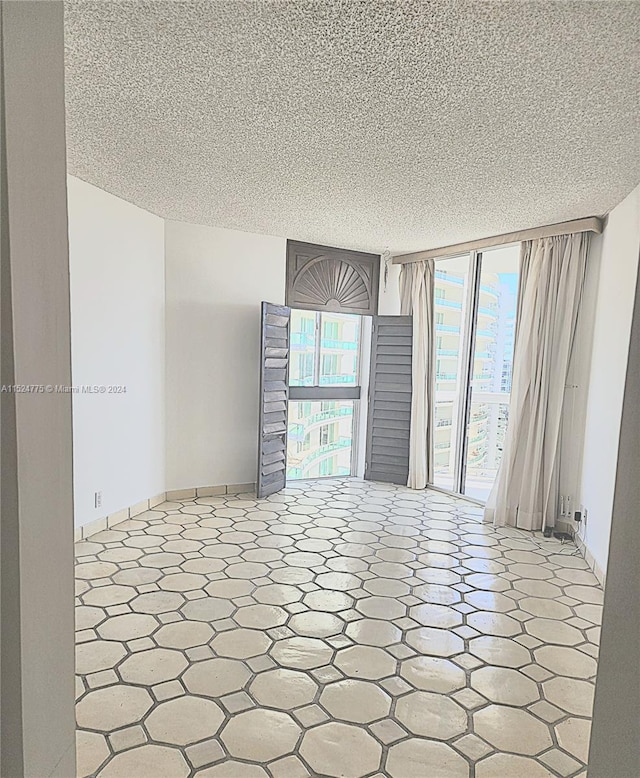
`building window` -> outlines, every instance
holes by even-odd
[[[327,445],[336,441],[336,423],[332,423],[321,426],[319,432],[319,440],[320,446]]]
[[[326,354],[322,356],[322,367],[321,372],[322,376],[334,376],[338,375],[338,354]]]
[[[339,336],[339,323],[335,321],[325,321],[323,324],[323,338],[331,340],[338,340]]]
[[[444,324],[444,313],[436,313],[435,316],[437,325],[440,325]]]
[[[321,461],[319,467],[319,474],[322,476],[331,476],[337,474],[336,457],[329,457]]]
[[[303,333],[308,334],[313,334],[315,330],[315,316],[305,316],[300,318],[300,328]]]
[[[298,380],[301,385],[307,385],[313,383],[314,361],[314,354],[298,354]]]

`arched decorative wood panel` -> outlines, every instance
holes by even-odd
[[[293,241],[287,241],[287,275],[286,304],[293,308],[370,315],[377,315],[380,265],[380,255],[371,254]]]

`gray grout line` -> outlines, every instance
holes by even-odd
[[[384,539],[390,538],[406,538],[409,544],[408,553],[415,558],[424,554],[432,554],[426,559],[438,563],[447,561],[446,553],[443,551],[426,551],[417,546],[417,542],[425,543],[425,536],[429,535],[429,526],[432,527],[431,534],[442,532],[448,532],[449,539],[453,535],[460,538],[460,543],[459,548],[465,547],[465,552],[460,563],[456,561],[455,568],[462,564],[461,571],[460,580],[465,581],[468,577],[476,575],[486,575],[490,576],[495,575],[499,578],[502,573],[475,573],[469,568],[464,566],[464,559],[470,560],[476,558],[470,554],[479,554],[478,560],[486,559],[486,563],[473,565],[480,569],[484,568],[490,570],[495,565],[486,564],[492,560],[487,559],[487,548],[492,548],[494,552],[500,554],[503,564],[509,569],[515,565],[526,565],[527,562],[513,561],[506,555],[510,553],[511,555],[520,554],[522,550],[526,553],[541,553],[537,543],[526,538],[526,547],[535,549],[532,551],[512,548],[508,545],[503,545],[500,541],[508,541],[513,538],[516,533],[509,531],[494,531],[474,520],[455,514],[461,508],[455,508],[453,513],[449,510],[442,511],[438,506],[443,504],[430,499],[430,493],[426,493],[420,502],[424,503],[421,507],[421,515],[416,517],[410,515],[400,514],[395,514],[395,518],[401,519],[400,523],[396,524],[393,520],[394,499],[376,498],[379,501],[375,503],[371,502],[365,505],[365,510],[358,510],[362,503],[356,504],[356,510],[352,513],[355,517],[349,521],[347,512],[347,517],[331,520],[324,514],[329,510],[335,509],[323,509],[325,512],[314,511],[310,510],[306,513],[302,512],[292,512],[281,514],[277,513],[278,518],[271,518],[263,522],[267,526],[267,530],[261,530],[266,534],[261,537],[286,537],[277,534],[273,536],[273,530],[277,528],[282,528],[290,526],[300,527],[301,532],[297,533],[292,533],[293,537],[298,536],[311,540],[312,536],[305,535],[307,529],[314,527],[329,526],[332,524],[337,527],[338,535],[334,538],[329,538],[325,543],[320,545],[332,547],[339,546],[345,551],[351,551],[350,540],[345,544],[340,536],[354,532],[345,526],[345,519],[351,523],[357,523],[361,521],[357,515],[361,513],[366,515],[370,514],[376,516],[376,523],[380,525],[382,529],[376,530],[375,537]],[[245,522],[250,521],[251,507],[261,505],[258,510],[262,511],[266,510],[266,505],[273,507],[279,504],[281,500],[273,500],[273,502],[266,500],[259,501],[245,495],[226,495],[220,501],[210,505],[198,503],[198,506],[203,508],[202,513],[212,516],[218,512],[224,512],[228,510],[227,506],[236,506],[235,510],[239,510],[243,512],[235,517],[230,517],[230,523],[226,526],[220,527],[219,535],[215,538],[198,540],[197,542],[202,544],[197,552],[193,551],[198,554],[194,558],[209,559],[200,552],[208,547],[217,545],[221,543],[225,543],[225,536],[231,533],[231,537],[226,539],[235,540],[234,533],[239,531],[245,533],[239,544],[245,549],[240,553],[245,554],[248,548],[263,548],[253,542],[252,537],[259,539],[255,532],[249,531],[249,536],[246,535],[247,529],[243,530],[242,525],[237,529],[233,529],[236,524],[241,525]],[[270,562],[265,563],[259,562],[241,562],[236,564],[251,565],[247,568],[247,573],[255,568],[250,566],[259,565],[254,569],[262,571],[265,567],[268,575],[273,579],[273,575],[279,570],[290,570],[295,569],[299,570],[304,568],[292,568],[290,565],[291,562],[303,564],[308,561],[316,560],[309,554],[315,554],[324,555],[325,559],[357,559],[357,557],[346,557],[340,556],[340,552],[331,552],[326,547],[319,551],[302,551],[296,546],[300,541],[295,541],[283,547],[274,549],[282,555],[282,559],[274,559]],[[527,635],[525,623],[534,620],[540,620],[536,616],[520,609],[520,601],[526,597],[516,599],[511,597],[512,602],[508,603],[502,592],[492,592],[473,587],[472,593],[480,593],[480,597],[474,597],[473,599],[487,600],[486,604],[479,603],[480,609],[488,604],[491,605],[493,600],[496,605],[502,603],[505,607],[509,606],[512,610],[509,612],[518,612],[523,614],[525,620],[520,622],[521,635]],[[473,732],[475,715],[481,710],[491,707],[492,703],[488,700],[479,707],[465,711],[467,722],[467,726],[465,730],[457,733],[445,741],[436,741],[453,745],[465,734]],[[384,766],[390,751],[393,747],[401,743],[411,743],[415,739],[410,732],[405,737],[389,745],[385,745],[382,741],[376,741],[381,743],[382,750],[382,754],[380,762],[374,770],[362,775],[391,775],[391,773],[385,773],[379,771],[386,769]],[[573,715],[567,713],[552,725],[548,725],[539,715],[538,717],[534,711],[530,711],[536,720],[542,722],[549,732],[552,739],[552,745],[539,752],[540,757],[557,746],[556,732],[555,727],[572,718],[586,718]],[[202,525],[199,524],[204,519],[198,518],[197,520],[183,525],[175,524],[169,526],[181,526],[180,530],[173,534],[165,535],[158,535],[159,545],[162,546],[179,538],[183,533]],[[396,494],[400,491],[400,498],[399,502],[407,502],[407,494],[402,494],[402,487],[396,487],[392,489],[387,488],[381,489],[376,485],[366,485],[357,489],[361,493],[375,493],[380,492],[392,495]],[[354,579],[358,578],[360,581],[355,590],[350,590],[350,592],[356,594],[358,603],[362,601],[360,598],[369,598],[374,596],[381,600],[381,595],[372,595],[361,587],[366,584],[367,580],[377,580],[357,573],[351,573]],[[406,567],[405,563],[391,562],[384,562],[382,557],[377,555],[385,549],[393,550],[393,546],[388,546],[384,544],[375,544],[372,546],[370,541],[368,546],[373,549],[379,546],[378,551],[375,551],[372,558],[378,560],[365,563],[369,566],[372,565],[402,565]],[[178,681],[184,691],[188,696],[207,699],[204,695],[195,695],[189,692],[183,681],[184,674],[190,667],[195,666],[200,662],[189,659],[187,652],[188,648],[177,652],[186,659],[188,663],[187,667],[181,672]],[[554,585],[559,587],[563,591],[568,587],[580,586],[558,578],[555,573],[558,569],[562,569],[551,563],[544,563],[545,568],[549,570],[549,577],[555,581]],[[151,556],[148,550],[141,549],[142,553],[139,559],[131,560],[131,565],[124,569],[136,570],[145,569],[153,569],[140,564],[140,560],[146,560]],[[220,734],[229,722],[241,713],[231,714],[225,710],[223,706],[219,706],[224,716],[224,720],[219,729],[216,738],[224,747],[224,740],[220,739]],[[120,530],[120,534],[125,536],[121,539],[119,534],[118,539],[111,542],[109,539],[114,535],[109,535],[106,540],[108,547],[119,548],[130,548],[123,543],[129,536],[126,530]],[[411,688],[398,697],[392,696],[392,707],[388,714],[384,719],[394,720],[395,711],[397,700],[410,695],[415,691],[415,687],[408,684]],[[463,654],[456,654],[453,658],[455,663],[456,656],[472,656],[471,651],[475,650],[475,646],[472,646],[470,641],[475,640],[482,635],[471,638],[467,637],[462,640]],[[465,536],[468,538],[475,535],[484,536],[492,540],[498,541],[495,545],[487,542],[478,545],[471,545],[464,540]],[[400,635],[401,645],[407,646],[406,640],[411,639],[411,633],[418,629],[423,629],[422,626],[411,627],[407,626],[401,629]],[[322,705],[319,701],[323,689],[327,687],[328,683],[318,683],[318,679],[314,677],[310,671],[303,671],[306,677],[313,678],[317,686],[315,704]],[[338,493],[339,494],[344,482],[337,484],[335,488],[329,489],[323,489],[322,492],[326,495],[322,500],[331,502],[333,494]],[[165,703],[154,700],[151,706],[143,717],[143,727],[146,731],[146,721],[151,714]],[[242,687],[247,693],[250,686],[258,673],[253,672],[247,663],[243,662],[249,673],[249,677]],[[584,641],[576,646],[577,650],[593,644],[587,640],[585,629],[590,629],[593,627],[589,626],[582,629],[575,628],[582,637]],[[154,510],[160,514],[157,520],[153,520],[154,524],[150,525],[148,521],[144,522],[149,526],[154,526],[161,527],[165,523],[164,512],[157,510],[162,507],[159,504]],[[287,490],[287,495],[281,495],[287,498],[285,505],[289,505],[290,508],[295,506],[295,499],[289,499],[289,495],[299,493],[304,494],[305,492],[295,488]],[[467,764],[470,770],[470,778],[473,778],[474,772],[474,760],[456,749],[456,751]],[[179,612],[184,621],[184,616],[183,609],[188,606],[188,602],[197,602],[200,600],[189,600],[183,593],[179,593],[182,603],[179,607]],[[475,669],[463,668],[466,685],[464,688],[471,689],[472,675]],[[119,673],[120,668],[132,655],[129,649],[125,645],[126,654],[116,664],[116,669]],[[317,640],[331,648],[331,653],[330,666],[333,666],[337,653],[334,647],[326,642],[327,638]],[[356,622],[348,622],[344,628],[353,635],[349,628],[349,624],[360,623],[371,617],[367,617],[358,611],[358,618]],[[402,528],[416,527],[418,530],[417,534],[412,534],[411,529],[403,529],[399,535],[388,531],[393,527]],[[160,629],[161,619],[158,617],[163,614],[152,614],[157,626],[152,630],[151,634],[156,635]],[[85,690],[79,701],[86,700],[96,690],[111,688],[108,686],[92,690]],[[229,616],[235,617],[247,606],[243,605],[239,607],[233,602],[233,608]],[[418,578],[419,583],[413,583],[410,587],[410,591],[412,595],[417,588],[429,583]],[[545,700],[543,683],[539,681],[535,682],[541,700]],[[179,510],[184,512],[188,515],[189,511],[184,511],[184,508],[197,504],[190,500],[182,500],[180,502],[183,507]],[[221,576],[219,580],[237,581],[244,580],[237,578],[229,578],[226,572],[222,574],[212,573],[211,575]],[[285,611],[286,614],[284,624],[289,626],[295,618],[295,614]],[[348,723],[351,728],[363,731],[368,731],[368,725]],[[255,705],[251,710],[273,710],[265,706],[259,706],[250,693],[249,695]],[[117,574],[117,570],[107,577],[109,582],[99,581],[106,586],[111,586],[115,585],[112,576]],[[431,519],[423,513],[434,513],[430,506],[436,504],[436,512],[439,518]],[[274,643],[272,642],[267,649],[270,655],[273,650],[282,642],[282,637]],[[296,601],[299,602],[308,596],[304,593],[304,589],[300,589],[300,584],[294,584],[292,585],[300,591],[300,598]],[[308,728],[302,727],[298,740],[297,751]],[[529,665],[536,666],[534,657],[530,649],[524,648],[529,654]],[[571,598],[576,601],[577,605],[573,605],[567,609],[573,614],[573,617],[577,616],[577,612],[573,609],[581,604],[577,599]],[[318,574],[318,570],[325,568],[324,564],[319,566],[315,564],[311,570],[314,576]],[[517,710],[519,706],[502,703],[499,707],[506,709],[512,709]],[[138,587],[145,585],[139,584],[134,587],[136,594],[129,602],[134,602],[140,595]],[[87,542],[100,545],[104,545],[100,542],[100,536],[96,542],[96,536],[92,536]],[[108,740],[107,741],[108,747],[111,754],[109,761],[118,757],[114,753]],[[508,581],[508,587],[507,591],[516,592],[513,581]],[[178,747],[172,746],[178,750],[186,757],[186,750],[189,746]],[[81,596],[81,598],[93,590],[93,583],[87,583],[88,589]],[[98,628],[107,622],[111,618],[115,617],[106,617],[100,623],[96,624],[94,628]],[[146,686],[130,682],[125,685],[139,688],[147,688]],[[401,663],[396,659],[396,677],[400,677],[399,674]],[[182,555],[183,559],[180,565],[184,566],[188,560],[184,555],[176,552],[171,553],[177,553],[178,558]],[[490,756],[498,751],[494,750],[478,761],[481,762],[492,757]],[[286,522],[287,515],[291,516],[300,517],[295,519],[292,524]],[[391,558],[395,557],[400,558],[407,555],[390,553],[386,554]],[[250,591],[250,596],[254,595],[262,586],[254,587]],[[314,544],[303,540],[304,547],[314,548]],[[213,580],[204,575],[203,577],[206,582],[203,586],[207,586]],[[461,602],[466,602],[468,599],[465,593],[457,593],[462,597]],[[401,567],[385,567],[380,569],[398,570],[400,573]],[[463,612],[461,624],[467,624],[467,616]],[[335,581],[351,581],[352,579],[345,577],[344,578],[338,577]],[[559,776],[561,776],[546,764],[545,769]],[[326,598],[328,590],[319,587],[316,591],[323,592]],[[287,562],[286,557],[289,553],[303,556],[291,557]],[[360,552],[357,541],[353,549],[354,553]],[[488,666],[482,660],[476,669]],[[189,775],[195,775],[197,771],[196,768],[191,768]],[[162,577],[166,580],[167,572],[170,568],[165,568]],[[542,599],[544,602],[544,597],[540,598],[530,595],[526,595],[530,599]],[[134,725],[126,725],[114,731],[120,731]],[[445,567],[429,568],[435,570],[445,570],[450,568]],[[222,560],[225,565],[223,571],[228,570],[228,561]],[[328,722],[340,720],[329,715]],[[450,541],[442,541],[432,540],[431,543],[446,543]],[[551,549],[547,556],[558,556]],[[377,505],[382,511],[376,510],[371,512],[374,505]],[[113,563],[115,567],[121,569],[119,564],[127,564],[124,562],[119,563]],[[409,501],[413,504],[420,504],[414,498]],[[215,641],[215,636],[224,633],[216,632],[211,640]],[[474,613],[479,609],[474,606],[470,612]],[[271,776],[275,775],[268,766],[268,771]],[[435,548],[445,549],[447,546],[435,546]],[[313,488],[307,490],[307,493],[314,493]],[[496,614],[489,610],[489,617]],[[240,572],[240,568],[236,568],[233,573]],[[122,682],[111,685],[114,686],[121,686]],[[404,778],[396,774],[392,778]],[[439,514],[446,514],[448,518],[441,517]],[[435,628],[440,632],[446,632],[446,630]],[[447,584],[438,584],[446,589]],[[253,762],[245,761],[246,764],[256,764]],[[569,556],[569,554],[564,553],[560,556]],[[368,519],[364,522],[371,522],[373,519]],[[598,589],[594,585],[588,588]],[[440,573],[440,576],[446,578],[447,576]],[[101,586],[95,591],[98,591],[104,587]],[[378,618],[373,621],[381,621],[379,616]],[[97,564],[94,562],[88,562],[88,564]],[[534,581],[534,591],[535,589],[535,579],[530,579]],[[410,613],[408,609],[404,613],[406,614]],[[235,761],[243,761],[238,759],[234,757]],[[309,508],[316,507],[309,504]],[[410,538],[418,539],[414,542]],[[306,610],[307,613],[315,611]],[[197,769],[203,770],[204,766]],[[189,575],[201,575],[197,573]],[[178,602],[178,596],[174,598]],[[427,627],[427,629],[433,629],[433,627]],[[258,633],[261,630],[253,630]],[[522,542],[520,539],[515,542]],[[516,557],[517,561],[521,557]],[[475,583],[477,579],[472,579]],[[574,646],[570,648],[574,651]],[[416,652],[412,650],[414,656]],[[281,757],[276,757],[276,761]],[[203,498],[206,499],[215,499],[213,498]],[[155,741],[148,740],[150,743]],[[346,488],[352,488],[350,485]],[[138,532],[140,530],[131,530]],[[345,574],[336,574],[340,576]],[[316,726],[310,729],[316,729]],[[241,775],[237,778],[243,778]],[[544,645],[543,641],[540,646]],[[245,510],[249,507],[249,511]],[[245,513],[249,513],[248,517]],[[280,566],[284,563],[284,567]],[[458,572],[454,575],[458,576]],[[517,581],[522,579],[514,579]],[[130,607],[127,603],[126,607]],[[581,585],[585,587],[588,585]]]

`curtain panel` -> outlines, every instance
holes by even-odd
[[[433,481],[432,440],[432,424],[435,392],[434,281],[434,260],[425,260],[402,265],[400,275],[401,314],[412,316],[413,345],[412,352],[412,397],[411,412],[408,487],[416,489],[423,489]]]
[[[485,520],[497,526],[512,526],[530,530],[538,530],[554,525],[558,506],[558,487],[560,432],[565,387],[584,280],[590,233],[577,233],[523,242],[521,250],[521,269],[509,424],[507,429],[502,460],[485,511]]]

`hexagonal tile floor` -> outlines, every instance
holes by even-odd
[[[78,775],[105,778],[304,778],[309,775],[336,778],[583,778],[587,759],[602,591],[574,546],[513,529],[496,530],[479,522],[481,509],[449,496],[349,478],[298,483],[265,500],[248,493],[169,502],[77,544],[77,669]]]

